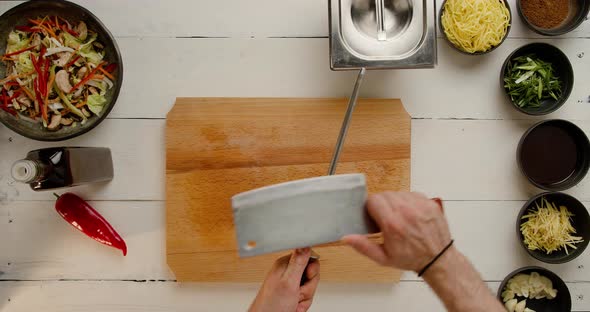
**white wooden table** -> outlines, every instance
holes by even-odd
[[[0,125],[0,311],[245,311],[258,288],[258,284],[177,284],[165,261],[165,170],[164,135],[165,117],[176,96],[311,97],[348,97],[357,73],[329,71],[327,0],[140,1],[124,0],[76,0],[100,18],[116,37],[124,60],[124,82],[118,102],[108,119],[90,133],[69,141],[55,144],[42,143],[23,138]],[[574,67],[576,84],[567,104],[560,110],[544,118],[567,118],[590,133],[590,22],[586,22],[573,33],[553,39],[543,38],[527,30],[517,15],[515,1],[510,0],[514,16],[512,31],[504,44],[491,54],[477,57],[464,56],[453,50],[440,38],[438,44],[438,66],[434,69],[422,69],[370,72],[361,91],[363,97],[401,98],[412,117],[412,190],[444,198],[448,216],[458,247],[470,258],[494,291],[508,272],[525,265],[541,265],[557,273],[569,284],[575,311],[590,311],[590,251],[566,265],[546,265],[535,261],[519,246],[514,227],[516,216],[523,202],[538,192],[518,172],[515,160],[516,145],[523,132],[539,118],[531,118],[516,112],[507,102],[499,85],[499,69],[506,56],[517,47],[533,41],[550,42],[565,51]],[[77,187],[73,191],[86,198],[122,233],[129,247],[128,256],[93,242],[65,223],[53,210],[54,200],[52,193],[34,193],[25,186],[15,185],[9,176],[10,164],[32,149],[58,145],[111,147],[117,176],[107,185]],[[425,284],[413,274],[406,273],[396,286],[321,284],[311,311],[442,311],[443,307]],[[590,183],[588,178],[569,192],[590,206]],[[4,0],[0,5],[0,13],[21,2]]]

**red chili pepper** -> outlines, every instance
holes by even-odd
[[[127,248],[125,242],[110,224],[94,209],[85,201],[73,193],[66,193],[60,196],[54,193],[58,198],[55,207],[57,212],[69,223],[88,236],[101,243],[121,250],[125,256],[127,252]]]

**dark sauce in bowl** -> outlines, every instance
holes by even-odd
[[[522,150],[523,170],[528,174],[530,178],[541,184],[553,184],[561,182],[565,180],[572,175],[575,169],[578,157],[578,153],[575,140],[568,132],[561,128],[553,125],[541,125],[529,134],[523,143]]]
[[[563,120],[548,120],[533,126],[522,138],[519,149],[519,163],[524,174],[537,186],[541,188],[554,190],[568,188],[578,183],[585,175],[588,170],[589,144],[586,136],[578,127],[571,123]]]

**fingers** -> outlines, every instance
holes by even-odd
[[[320,272],[320,265],[318,261],[314,261],[309,264],[305,273],[308,277],[308,281],[301,287],[300,291],[301,297],[300,301],[312,300],[317,288],[320,278],[319,270]]]
[[[432,198],[433,201],[437,204],[441,211],[442,212],[444,213],[444,209],[442,199],[437,197],[436,198]]]
[[[369,197],[366,204],[367,210],[371,218],[376,222],[380,229],[385,229],[386,221],[394,218],[394,214],[384,194],[374,194]]]
[[[311,248],[304,248],[302,249],[296,249],[292,254],[290,258],[286,269],[284,275],[284,277],[290,280],[294,280],[295,282],[299,283],[307,265],[311,255]]]
[[[381,265],[387,265],[387,256],[382,246],[370,240],[366,237],[361,235],[348,235],[344,237],[343,236],[342,241],[352,247],[358,252],[362,254]]]
[[[320,275],[319,273],[320,269],[320,265],[319,261],[314,261],[309,264],[305,273],[309,279],[300,289],[300,295],[299,302],[296,312],[302,312],[307,311],[310,307],[313,301],[314,296],[320,281]]]

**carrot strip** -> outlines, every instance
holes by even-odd
[[[43,112],[44,111],[47,115],[48,108],[48,105],[49,91],[48,91],[45,93],[44,104],[43,102],[44,108]],[[50,90],[55,80],[55,75],[50,75],[49,81],[47,86],[47,90]]]
[[[34,95],[29,91],[27,87],[23,86],[21,86],[21,89],[29,98],[30,99],[34,101],[35,99]]]
[[[45,17],[42,21],[32,20],[30,19],[28,20],[42,29],[48,32],[48,34],[57,39],[57,36],[53,30],[51,30],[51,26],[48,22],[49,28],[44,25],[45,19]]]
[[[86,105],[86,101],[83,101],[75,105],[76,108],[81,108]]]
[[[99,70],[106,76],[110,79],[113,80],[115,80],[114,76],[105,70],[104,68],[100,67]]]

